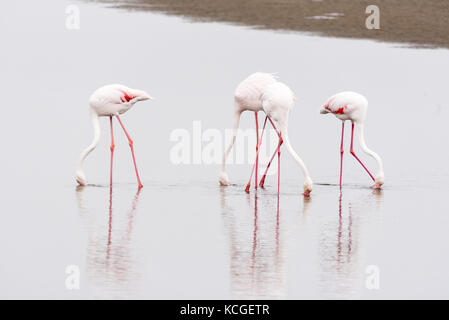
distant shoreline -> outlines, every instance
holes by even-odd
[[[441,0],[428,0],[424,1],[414,0],[187,0],[129,0],[125,1],[99,0],[99,2],[108,3],[120,8],[137,10],[162,12],[166,14],[183,16],[198,21],[213,21],[240,24],[265,29],[299,31],[310,32],[317,35],[336,37],[368,39],[400,43],[414,47],[449,48],[449,1]],[[380,30],[368,30],[365,26],[366,17],[365,10],[368,5],[377,5],[380,9]]]

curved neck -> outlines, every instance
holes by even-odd
[[[233,132],[232,139],[230,143],[226,149],[223,155],[222,162],[222,172],[225,172],[226,163],[226,159],[232,147],[235,142],[239,125],[241,115],[241,111],[240,110],[236,110],[234,115],[234,119]]]
[[[291,145],[289,139],[287,125],[284,123],[279,123],[280,125],[280,129],[283,141],[286,145],[287,149],[297,163],[300,167],[301,168],[305,178],[306,179],[310,178],[309,172],[308,171],[303,161],[302,160],[294,150]]]
[[[81,153],[78,164],[78,168],[77,171],[82,174],[84,173],[83,170],[83,164],[85,159],[89,153],[95,149],[99,141],[100,137],[100,126],[98,117],[93,111],[91,114],[93,127],[94,129],[94,137],[92,143]]]
[[[366,146],[364,135],[364,125],[362,124],[357,124],[356,122],[356,126],[358,133],[358,140],[361,148],[364,152],[372,157],[377,161],[378,167],[378,174],[382,174],[383,176],[383,165],[382,160],[378,154],[371,150]]]

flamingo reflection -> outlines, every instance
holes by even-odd
[[[352,245],[352,219],[351,202],[348,206],[347,229],[343,230],[344,221],[342,209],[342,194],[340,191],[339,202],[339,214],[338,218],[337,247],[337,256],[338,268],[341,270],[343,260],[345,259],[347,263],[351,263]],[[345,242],[343,245],[343,241]]]
[[[95,207],[88,208],[85,204],[85,187],[79,185],[76,190],[79,212],[87,227],[89,235],[87,258],[87,265],[89,277],[97,296],[111,298],[121,298],[125,297],[129,291],[135,289],[139,275],[136,264],[136,260],[132,245],[133,221],[138,205],[141,189],[137,191],[132,200],[131,209],[128,210],[126,216],[121,215],[120,212],[115,212],[113,202],[114,195],[112,187],[109,188],[109,197],[107,206],[108,213],[107,224],[96,221],[100,216],[104,219],[103,210],[99,210]],[[103,188],[94,189],[90,188],[91,193],[102,192]]]
[[[341,190],[338,199],[338,220],[335,226],[335,221],[330,220],[325,223],[322,231],[319,251],[321,263],[321,288],[325,297],[351,298],[360,297],[360,292],[363,288],[364,266],[367,264],[364,262],[365,252],[361,236],[369,225],[373,225],[373,219],[379,216],[381,211],[379,205],[382,201],[382,192],[378,190],[374,190],[368,197],[364,197],[355,202],[344,203]],[[369,208],[373,202],[374,199],[374,207]],[[371,215],[372,209],[376,214]],[[333,238],[336,234],[336,240]]]
[[[280,234],[279,196],[274,204],[271,198],[263,199],[264,203],[260,204],[257,189],[253,195],[246,194],[249,204],[249,215],[242,212],[236,212],[230,204],[226,203],[227,198],[226,194],[232,190],[221,187],[221,205],[223,221],[229,238],[231,257],[231,286],[233,298],[242,299],[279,299],[285,297],[286,291],[284,276],[284,263],[282,245]]]

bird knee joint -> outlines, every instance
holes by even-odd
[[[115,146],[113,143],[110,147],[111,152],[113,152],[115,148]]]
[[[132,147],[133,147],[133,140],[130,139],[129,142],[129,146]]]

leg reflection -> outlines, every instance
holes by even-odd
[[[319,253],[320,257],[320,285],[322,293],[325,298],[359,298],[364,285],[365,267],[367,263],[365,261],[366,257],[369,253],[366,248],[367,241],[376,241],[377,235],[376,224],[379,220],[381,213],[381,207],[379,204],[383,202],[381,193],[364,194],[358,197],[353,192],[351,202],[345,202],[341,190],[338,199],[338,215],[325,215],[326,222],[322,224],[320,239]]]
[[[286,290],[284,280],[284,263],[282,247],[281,226],[279,207],[279,202],[271,198],[260,198],[258,189],[252,194],[250,203],[239,197],[226,194],[233,190],[221,188],[221,206],[224,225],[228,238],[230,250],[231,281],[232,297],[238,299],[262,299],[267,298],[276,299],[285,297]],[[245,204],[242,208],[238,203],[242,201],[248,203],[249,210],[245,210]],[[233,209],[239,206],[239,210]]]
[[[86,193],[86,187],[77,187],[76,194],[80,216],[86,226],[89,237],[87,248],[87,270],[89,277],[89,284],[93,289],[95,297],[108,298],[126,298],[130,293],[135,291],[138,283],[139,273],[137,269],[136,258],[132,241],[132,231],[134,216],[138,206],[139,197],[142,189],[138,190],[133,199],[132,204],[126,215],[124,215],[113,206],[114,194],[111,186],[108,191],[107,214],[107,219],[105,219],[104,202],[102,206],[94,200],[104,198],[104,188],[88,188],[89,193]],[[92,205],[87,205],[86,196],[92,201]]]

